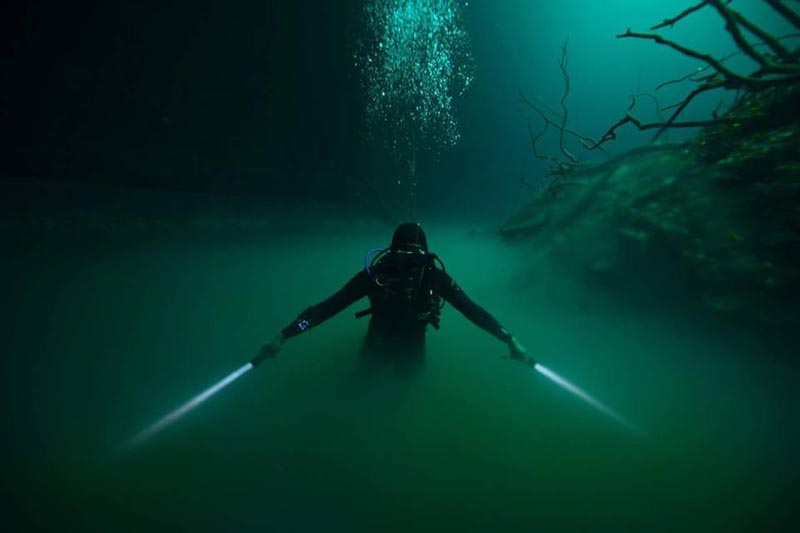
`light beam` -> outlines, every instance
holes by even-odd
[[[155,435],[187,414],[192,410],[233,382],[253,368],[254,366],[253,362],[248,362],[218,382],[191,399],[176,409],[164,416],[156,422],[141,432],[127,443],[122,450],[128,450],[134,448]]]
[[[634,433],[641,434],[640,430],[619,414],[583,390],[551,370],[538,363],[537,362],[533,369],[559,386],[571,393],[596,409],[622,425]]]

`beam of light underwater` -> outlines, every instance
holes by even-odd
[[[595,398],[583,390],[557,374],[551,370],[538,363],[537,362],[533,369],[559,386],[571,393],[596,409],[622,425],[634,433],[641,434],[640,430],[623,417]]]
[[[253,362],[248,362],[224,378],[163,417],[137,435],[126,444],[123,449],[128,450],[134,448],[155,435],[187,414],[192,410],[220,391],[246,373],[254,367]]]

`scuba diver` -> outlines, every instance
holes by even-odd
[[[264,346],[254,360],[256,363],[277,354],[285,341],[321,324],[365,296],[369,298],[370,307],[355,314],[357,318],[370,316],[363,354],[367,365],[379,360],[393,362],[399,370],[412,370],[420,367],[424,358],[425,336],[428,324],[438,330],[443,303],[448,302],[472,322],[506,344],[511,358],[533,366],[536,362],[526,354],[525,348],[488,312],[470,299],[446,271],[443,262],[428,249],[427,237],[418,223],[404,223],[397,227],[389,248],[372,250],[365,256],[365,267],[349,280],[341,289],[325,300],[306,309],[270,342]]]

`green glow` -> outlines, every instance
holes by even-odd
[[[368,135],[380,139],[396,158],[412,165],[418,151],[436,151],[456,144],[459,138],[458,125],[455,117],[453,99],[464,93],[473,79],[474,65],[470,51],[469,37],[463,27],[459,5],[453,0],[372,0],[365,6],[365,24],[369,35],[356,55],[356,63],[362,70],[367,97],[366,112],[366,124]]]

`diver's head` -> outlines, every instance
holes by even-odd
[[[428,248],[426,236],[419,223],[408,222],[400,225],[395,229],[390,248],[392,252],[401,251],[407,252],[416,251],[428,252]]]

